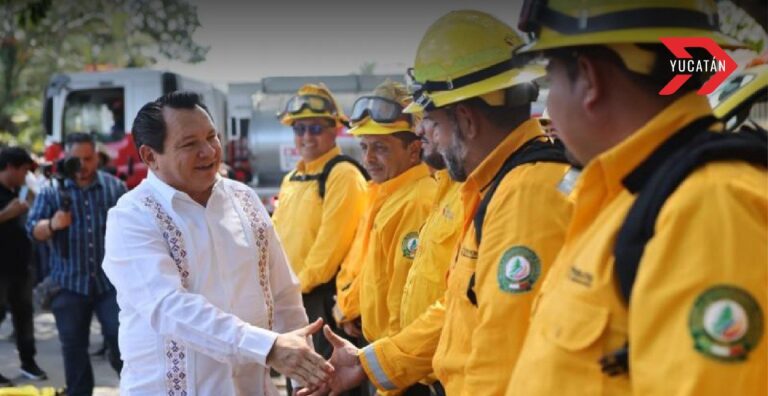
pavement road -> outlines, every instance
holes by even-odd
[[[28,384],[40,387],[48,387],[63,388],[65,384],[63,362],[61,355],[61,349],[53,315],[49,313],[40,313],[35,315],[35,331],[37,351],[36,359],[39,366],[47,372],[49,378],[44,381],[32,381],[22,377],[19,370],[19,361],[15,343],[8,338],[12,332],[12,326],[9,316],[0,326],[0,373],[13,381],[17,385],[24,385]],[[92,357],[91,362],[93,368],[95,384],[94,396],[118,396],[119,378],[104,357]],[[102,344],[100,326],[95,319],[91,326],[91,350],[97,350]],[[272,378],[282,395],[285,395],[285,383],[283,377]]]

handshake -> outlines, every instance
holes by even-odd
[[[358,358],[358,348],[348,341],[335,334],[327,325],[323,326],[322,318],[305,327],[285,334],[279,335],[267,358],[267,364],[280,373],[299,382],[304,387],[295,392],[295,396],[317,396],[330,394],[334,395],[359,385],[367,378]],[[307,345],[306,338],[318,332],[322,328],[325,337],[334,348],[333,353],[329,361],[325,360]]]

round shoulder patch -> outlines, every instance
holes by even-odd
[[[539,277],[541,269],[540,260],[534,251],[527,247],[523,246],[515,246],[508,249],[503,255],[499,264],[497,277],[499,288],[503,291],[513,293],[523,293],[531,290]]]
[[[412,259],[415,257],[416,252],[418,248],[418,232],[410,232],[404,237],[401,245],[403,256]]]
[[[732,286],[719,285],[708,289],[697,297],[691,310],[689,318],[689,326],[695,349],[706,356],[723,361],[740,361],[746,359],[750,350],[754,349],[760,340],[763,332],[763,313],[755,299],[744,289]]]

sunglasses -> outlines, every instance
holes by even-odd
[[[292,127],[295,135],[299,137],[303,137],[307,133],[313,136],[318,136],[322,134],[330,125],[314,124],[308,124],[310,125],[302,124],[294,124]]]

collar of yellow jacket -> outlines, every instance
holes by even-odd
[[[331,159],[341,154],[341,150],[338,146],[334,146],[331,150],[314,160],[309,162],[305,162],[301,159],[297,164],[296,169],[300,172],[310,174],[320,173],[327,162]]]
[[[437,183],[437,194],[436,194],[434,206],[438,207],[442,199],[448,192],[452,187],[457,186],[459,182],[453,180],[446,169],[442,170],[437,170],[433,175]]]
[[[588,183],[591,178],[596,176],[603,178],[611,193],[616,193],[623,189],[622,180],[638,166],[657,148],[670,137],[691,122],[706,115],[711,114],[712,110],[705,96],[701,96],[691,92],[673,102],[653,117],[643,126],[617,145],[593,159],[585,168],[582,174],[582,183]],[[600,172],[596,172],[599,168]]]
[[[414,166],[397,176],[380,184],[369,182],[369,190],[377,201],[388,196],[399,189],[425,177],[430,177],[430,172],[428,167],[425,163],[421,163]]]
[[[508,157],[528,141],[539,136],[543,137],[544,133],[537,119],[529,119],[522,123],[505,138],[480,164],[468,177],[464,188],[478,191],[489,185],[492,180]]]

